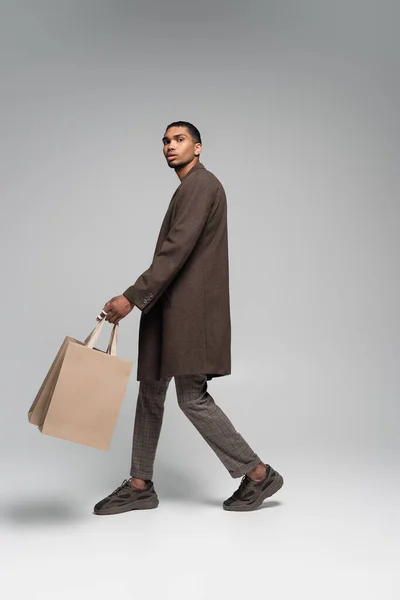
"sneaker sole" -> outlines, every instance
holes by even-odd
[[[119,514],[135,510],[144,510],[157,508],[159,504],[158,498],[153,499],[142,501],[135,501],[134,503],[121,506],[117,508],[101,509],[98,510],[94,509],[93,513],[97,515],[108,515]]]
[[[258,499],[258,500],[251,504],[243,505],[237,505],[227,506],[223,503],[223,509],[228,511],[232,511],[243,512],[255,510],[260,507],[264,500],[270,497],[282,488],[284,481],[283,477],[278,473],[276,473],[273,483],[270,485]]]

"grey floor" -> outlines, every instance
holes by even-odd
[[[68,476],[61,478],[50,467],[46,477],[46,466],[38,467],[36,475],[17,463],[8,474],[8,485],[2,486],[0,531],[1,547],[1,588],[8,600],[27,597],[33,600],[99,599],[142,596],[175,600],[240,599],[256,595],[262,598],[322,600],[340,599],[387,600],[400,598],[399,578],[396,574],[399,561],[399,535],[398,506],[400,488],[397,468],[393,465],[334,462],[327,464],[316,455],[305,462],[286,457],[275,465],[285,476],[285,487],[253,513],[229,513],[222,510],[220,502],[233,491],[239,481],[223,477],[217,467],[210,474],[203,469],[171,471],[159,464],[156,485],[161,502],[157,509],[102,518],[92,514],[93,504],[120,483],[119,478],[108,474],[97,479],[92,472],[85,487],[78,477]]]

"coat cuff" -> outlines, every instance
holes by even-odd
[[[135,286],[131,286],[121,294],[126,297],[129,301],[140,309],[143,313],[147,313],[151,308],[153,306],[155,297],[153,293],[148,291],[140,293],[139,294]]]

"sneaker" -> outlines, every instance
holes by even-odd
[[[265,499],[276,493],[282,486],[284,481],[282,476],[268,465],[266,465],[266,476],[262,481],[258,482],[254,481],[246,475],[243,477],[239,487],[230,498],[224,501],[223,508],[230,511],[249,511],[257,509]]]
[[[146,487],[142,490],[133,487],[128,480],[124,480],[121,485],[108,496],[96,504],[94,508],[94,513],[100,515],[107,515],[116,514],[138,509],[147,509],[156,508],[159,503],[158,497],[154,489],[153,483],[150,481]]]

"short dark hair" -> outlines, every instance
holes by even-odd
[[[201,138],[200,132],[199,131],[192,123],[184,121],[177,121],[172,123],[170,123],[166,128],[166,132],[169,128],[174,127],[186,127],[188,130],[195,143],[202,143]]]

